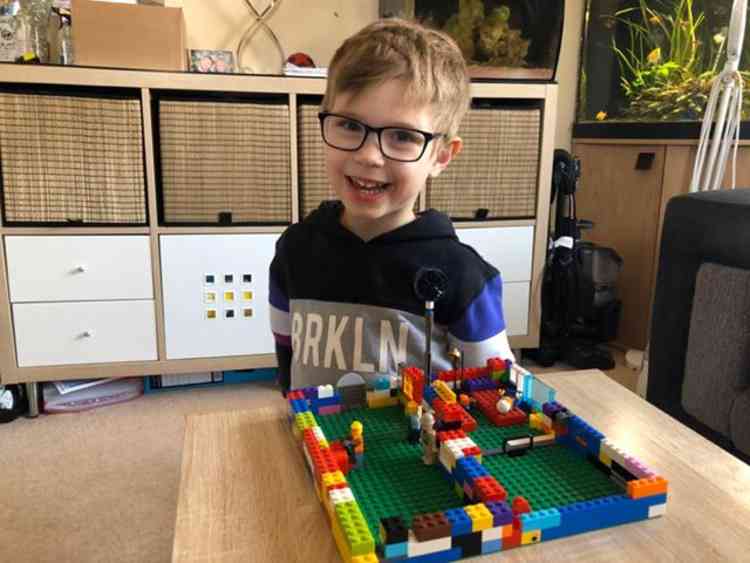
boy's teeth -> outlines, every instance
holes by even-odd
[[[386,184],[375,182],[367,181],[355,178],[351,178],[352,182],[358,187],[366,189],[378,189],[383,188]]]

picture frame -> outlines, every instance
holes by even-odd
[[[188,49],[188,65],[190,72],[226,74],[235,72],[235,57],[233,51],[225,50]]]

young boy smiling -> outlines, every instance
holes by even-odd
[[[337,50],[330,65],[326,92],[319,115],[329,181],[340,201],[325,203],[301,222],[290,226],[278,241],[270,272],[271,325],[276,341],[281,389],[336,383],[341,376],[354,371],[366,379],[395,372],[399,363],[422,366],[426,348],[424,302],[415,290],[415,277],[424,268],[440,269],[447,277],[447,290],[435,304],[432,346],[434,371],[450,368],[448,346],[463,350],[466,366],[483,365],[489,357],[513,358],[506,335],[502,306],[502,283],[499,273],[471,248],[459,242],[449,217],[432,209],[415,215],[415,204],[429,177],[437,177],[461,150],[462,142],[456,131],[470,103],[469,82],[461,51],[447,35],[401,19],[376,21],[345,41]]]

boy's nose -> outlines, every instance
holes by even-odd
[[[355,159],[359,162],[371,165],[382,165],[384,162],[384,157],[380,149],[377,132],[369,131],[364,143],[355,154]]]

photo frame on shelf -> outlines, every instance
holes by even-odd
[[[233,52],[228,50],[189,49],[188,52],[188,64],[190,72],[207,73],[219,73],[223,74],[235,72],[235,57]]]

